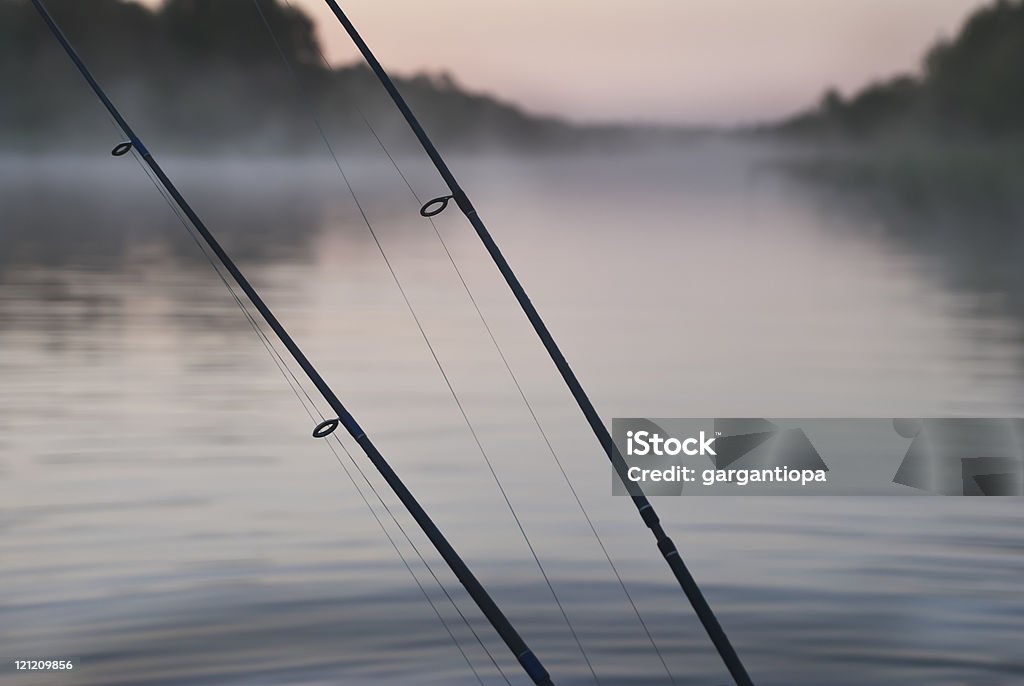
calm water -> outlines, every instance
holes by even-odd
[[[86,161],[4,161],[0,205],[0,657],[79,657],[80,670],[60,676],[0,675],[9,684],[470,684],[478,681],[362,500],[365,493],[485,684],[506,683],[343,452],[360,492],[324,443],[308,437],[313,424],[225,289],[155,190],[132,162],[99,156]],[[999,218],[959,217],[961,231],[930,233],[930,220],[854,194],[823,192],[776,172],[769,153],[709,143],[672,155],[617,158],[457,160],[455,165],[604,416],[1018,416],[1024,411],[1020,250],[1000,241]],[[661,498],[662,516],[759,685],[996,686],[1024,683],[1024,515],[1020,500],[910,498]],[[332,168],[324,164],[171,163],[167,165],[198,209],[547,664],[560,685],[594,682],[359,213]],[[603,684],[671,684],[432,232],[394,172],[373,159],[352,173],[357,192]],[[466,225],[451,211],[437,222],[679,684],[722,685],[728,677],[627,501],[611,497],[607,466],[535,339]],[[381,494],[514,684],[525,682],[498,642],[383,488]],[[420,161],[404,165],[422,196],[441,190]]]

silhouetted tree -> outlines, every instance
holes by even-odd
[[[927,56],[925,85],[932,110],[943,126],[999,134],[1024,131],[1024,3],[1000,0],[993,5],[973,15],[955,40],[941,43],[934,47]]]

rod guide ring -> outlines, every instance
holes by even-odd
[[[446,209],[449,202],[455,197],[452,195],[448,195],[435,198],[424,204],[420,210],[421,216],[428,218],[438,215]]]
[[[315,438],[325,438],[335,432],[341,423],[339,418],[325,420],[317,425],[312,432],[312,436]]]
[[[132,141],[124,141],[115,146],[111,151],[111,155],[116,157],[120,157],[126,155],[134,146]]]

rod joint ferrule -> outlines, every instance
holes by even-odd
[[[640,508],[639,512],[646,526],[652,529],[659,525],[660,519],[653,507],[650,503],[648,503]]]

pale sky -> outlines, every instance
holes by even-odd
[[[405,75],[420,70],[449,70],[464,86],[508,98],[533,111],[560,114],[576,120],[638,120],[673,123],[736,123],[778,118],[814,102],[830,83],[847,92],[879,76],[919,68],[921,55],[936,38],[953,34],[971,9],[988,3],[980,0],[345,0],[341,3],[385,66]],[[319,19],[319,34],[333,62],[351,61],[356,56],[345,35],[322,0],[292,0]]]

